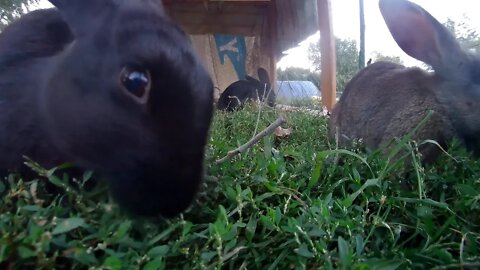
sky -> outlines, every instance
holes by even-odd
[[[375,51],[380,52],[385,55],[400,56],[407,66],[420,65],[421,63],[405,54],[397,45],[391,36],[384,22],[378,7],[378,0],[364,0],[364,6],[366,30],[366,59],[369,59]],[[480,30],[480,1],[476,0],[411,0],[424,8],[438,20],[442,23],[449,18],[458,22],[462,21],[468,16],[471,28]],[[357,45],[359,38],[359,21],[358,0],[331,0],[332,15],[334,35],[343,39],[347,38],[357,40]],[[286,51],[290,53],[279,61],[278,66],[283,69],[289,66],[296,66],[306,68],[312,67],[308,60],[308,45],[320,38],[318,33],[301,43],[299,47]]]
[[[364,6],[366,30],[366,59],[368,59],[377,51],[385,55],[397,56],[401,57],[405,64],[409,66],[414,65],[420,65],[420,63],[407,55],[399,48],[391,36],[385,24],[378,8],[378,0],[364,0]],[[458,22],[463,21],[468,17],[471,28],[480,30],[480,1],[476,0],[410,0],[422,6],[425,9],[442,23],[449,18]],[[358,0],[331,0],[333,27],[334,35],[343,39],[347,38],[357,40],[357,45],[359,38],[359,23]],[[289,66],[293,66],[307,68],[311,68],[311,64],[308,59],[308,45],[319,39],[319,34],[317,33],[299,44],[299,46],[286,52],[288,54],[278,61],[278,67],[283,69]],[[47,0],[40,0],[40,7],[51,7]]]

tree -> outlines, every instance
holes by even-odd
[[[18,17],[28,11],[28,10],[30,6],[37,3],[41,0],[0,0],[0,29],[4,28],[8,23],[10,23],[13,19]]]
[[[472,52],[480,56],[480,35],[475,29],[471,27],[471,23],[469,18],[465,17],[464,21],[458,22],[453,21],[449,18],[443,25],[452,32],[460,43],[463,48]]]
[[[336,48],[337,82],[337,91],[343,91],[346,85],[351,78],[357,73],[359,69],[358,58],[359,53],[356,42],[350,39],[344,39],[336,38]],[[318,40],[315,44],[310,45],[308,54],[310,60],[313,64],[316,70],[319,71],[321,70],[321,56],[319,43]]]
[[[318,72],[313,72],[308,69],[301,68],[297,67],[289,67],[284,70],[278,69],[277,72],[277,79],[281,81],[310,81],[315,84],[315,85],[319,90],[320,88],[320,73]]]
[[[374,52],[373,55],[373,61],[375,62],[382,61],[386,61],[393,62],[398,64],[402,64],[403,66],[403,62],[399,56],[391,56],[385,55],[379,52]]]

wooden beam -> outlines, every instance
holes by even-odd
[[[210,3],[207,8],[201,4],[172,4],[166,7],[167,11],[172,19],[180,24],[186,32],[193,35],[210,34],[226,34],[252,36],[260,35],[257,29],[257,25],[261,25],[267,11],[267,6],[249,5],[242,5],[230,3],[221,4],[217,3]]]
[[[212,2],[221,2],[240,3],[261,3],[270,2],[273,0],[164,0],[162,1],[164,5],[168,5],[174,3],[178,4],[178,3],[182,4],[189,3],[193,3]]]
[[[225,25],[216,24],[214,25],[210,25],[188,24],[182,24],[181,26],[183,30],[187,33],[191,35],[195,35],[218,34],[238,35],[249,36],[255,36],[259,34],[258,31],[255,31],[255,27],[245,27]]]
[[[360,15],[359,13],[360,21],[360,42],[359,61],[359,69],[363,69],[365,66],[365,25],[364,6],[364,0],[359,0],[359,9]]]
[[[333,31],[331,13],[331,5],[330,0],[317,0],[318,16],[320,33],[321,67],[321,83],[322,101],[322,105],[326,107],[328,111],[331,111],[336,102],[336,65],[335,42]]]
[[[272,0],[210,0],[210,2],[269,2]]]
[[[269,38],[268,43],[270,54],[269,56],[270,60],[270,71],[269,71],[271,86],[272,90],[275,95],[276,84],[277,76],[276,72],[277,66],[277,46],[276,42],[278,41],[278,33],[277,24],[278,16],[276,7],[275,3],[269,6],[269,16],[268,22]]]

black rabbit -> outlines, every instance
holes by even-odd
[[[127,211],[142,215],[156,215],[173,216],[189,206],[202,179],[204,151],[213,110],[213,85],[209,76],[194,53],[188,38],[165,14],[160,0],[49,0],[57,9],[40,10],[29,13],[7,27],[0,35],[0,171],[4,176],[9,171],[27,172],[22,155],[27,156],[47,168],[71,161],[80,168],[93,170],[108,181],[113,196]]]
[[[271,88],[271,85],[268,73],[264,68],[258,68],[258,74],[259,80],[247,75],[245,79],[237,81],[228,86],[221,95],[217,103],[217,107],[219,110],[232,111],[242,108],[247,101],[252,100],[257,100],[264,101],[266,98],[268,106],[275,106],[275,99],[276,97],[274,92]]]

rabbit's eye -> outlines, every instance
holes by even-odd
[[[148,100],[148,95],[150,90],[151,82],[150,74],[147,69],[139,66],[126,66],[121,73],[121,83],[124,89],[127,93],[131,95],[139,102],[143,104]]]

